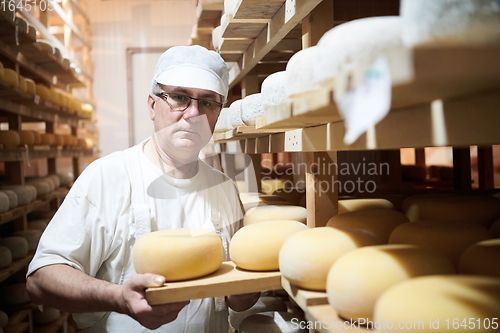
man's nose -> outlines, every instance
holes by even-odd
[[[185,119],[189,119],[194,120],[194,118],[199,116],[202,114],[199,109],[198,101],[196,100],[191,100],[191,101],[188,107],[184,110],[183,117]]]

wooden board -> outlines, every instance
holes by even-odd
[[[218,271],[207,276],[193,280],[167,283],[164,286],[156,288],[150,288],[146,290],[146,298],[151,305],[212,297],[218,297],[235,294],[258,292],[281,289],[281,274],[279,271],[265,272],[259,272],[245,271],[240,269],[232,262],[224,262]]]
[[[236,13],[235,11],[234,17],[240,19],[271,19],[275,14],[283,5],[286,2],[283,0],[241,0],[237,6]]]
[[[295,302],[300,307],[305,311],[309,306],[316,305],[321,305],[328,304],[328,301],[326,293],[327,292],[313,291],[301,289],[296,286],[291,284],[285,277],[282,277],[282,286],[283,288]]]

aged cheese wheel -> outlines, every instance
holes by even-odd
[[[267,112],[267,108],[273,105],[278,105],[284,103],[287,99],[287,76],[286,71],[280,71],[272,74],[265,78],[261,86],[261,101],[263,109]]]
[[[241,333],[307,333],[310,331],[306,328],[302,328],[297,324],[300,322],[304,322],[305,318],[289,312],[281,311],[274,311],[270,312],[262,312],[246,317],[239,326],[238,332]]]
[[[258,206],[276,205],[280,206],[285,205],[292,205],[290,203],[280,196],[274,195],[269,195],[254,193],[240,193],[240,199],[243,205],[245,213],[251,209]]]
[[[3,269],[9,266],[12,262],[12,254],[9,248],[5,246],[0,246],[0,269]],[[1,328],[1,324],[0,326]]]
[[[237,312],[229,308],[229,321],[231,325],[235,330],[239,330],[240,324],[245,318],[249,316],[257,313],[273,311],[287,311],[287,305],[282,298],[275,297],[269,296],[261,296],[257,302],[249,309],[241,312]]]
[[[67,187],[67,188],[70,187],[73,182],[73,177],[67,174],[59,173],[56,174],[60,181],[60,186]]]
[[[8,316],[5,312],[1,311],[0,312],[0,328],[2,328],[2,329],[7,327],[9,320]]]
[[[63,146],[64,144],[64,136],[60,134],[56,134],[54,135],[55,139],[55,145],[58,146]]]
[[[0,188],[2,190],[9,190],[13,191],[17,195],[18,201],[18,205],[26,205],[30,203],[34,200],[36,199],[37,194],[36,189],[34,186],[30,185],[2,185]]]
[[[366,210],[371,209],[380,209],[378,208],[387,209],[394,209],[393,205],[390,201],[386,199],[374,198],[366,198],[364,199],[350,199],[338,200],[338,214],[356,211]]]
[[[241,118],[245,125],[251,126],[255,125],[257,119],[265,115],[265,111],[262,107],[261,95],[260,93],[256,93],[247,96],[243,98],[240,108]]]
[[[45,86],[41,84],[36,84],[36,95],[37,95],[43,100],[47,102],[50,102],[51,98],[50,89]]]
[[[6,147],[11,148],[16,147],[20,144],[20,139],[19,135],[16,131],[10,130],[0,130],[0,144],[4,145]]]
[[[456,267],[462,254],[470,245],[480,241],[492,238],[491,235],[487,229],[479,225],[463,223],[457,223],[446,221],[417,221],[419,222],[404,223],[394,229],[389,239],[389,244],[414,244],[424,246],[440,252],[447,256]]]
[[[401,224],[409,222],[406,216],[402,213],[398,211],[390,209],[370,209],[368,210],[355,211],[341,214],[334,216],[327,222],[327,226],[334,227],[359,229],[368,232],[378,239],[379,239],[381,244],[388,243],[389,237],[394,229]]]
[[[6,194],[9,200],[9,209],[11,209],[17,207],[18,203],[18,199],[16,194],[14,191],[8,190],[0,190],[0,192]]]
[[[0,192],[0,213],[3,213],[9,210],[10,205],[10,201],[8,196],[7,195],[7,194]]]
[[[378,300],[375,309],[374,322],[383,323],[418,323],[418,325],[409,324],[403,332],[498,332],[498,326],[493,325],[493,318],[500,318],[500,279],[491,277],[450,275],[437,275],[414,278],[398,284],[386,291]],[[395,332],[394,325],[392,328],[387,325],[374,330],[378,333],[386,333]]]
[[[411,221],[433,220],[472,223],[476,223],[488,227],[494,222],[494,220],[500,217],[500,199],[495,197],[487,196],[414,196],[406,198],[401,207]]]
[[[167,281],[176,281],[197,278],[214,272],[221,266],[223,258],[223,248],[221,238],[214,232],[208,229],[196,228],[181,228],[175,229],[156,231],[145,235],[138,239],[135,244],[133,250],[133,262],[137,273],[149,273],[158,274],[164,276]]]
[[[465,250],[460,258],[458,268],[458,273],[465,274],[491,276],[500,278],[500,266],[499,262],[500,256],[500,238],[495,239],[485,240],[474,244]]]
[[[41,140],[41,144],[43,145],[47,145],[51,146],[55,145],[56,140],[55,139],[55,134],[51,133],[42,133],[40,134]]]
[[[299,287],[307,289],[322,291],[326,290],[326,285],[327,275],[334,262],[344,254],[360,247],[380,244],[377,239],[368,233],[361,230],[345,229],[329,227],[316,227],[295,233],[286,240],[281,248],[279,255],[279,265],[282,276],[286,278],[293,284]]]
[[[335,262],[328,273],[326,290],[329,304],[334,307],[342,318],[355,321],[366,320],[373,320],[373,311],[377,300],[383,292],[392,286],[402,281],[419,276],[435,274],[454,274],[455,270],[449,260],[438,252],[418,246],[402,244],[404,245],[384,245],[363,247],[346,253]]]
[[[4,285],[0,285],[0,303],[7,305],[19,305],[27,303],[31,301],[27,292],[25,283],[14,283],[16,284]]]
[[[44,306],[42,311],[41,311],[37,308],[34,309],[32,314],[34,323],[39,324],[47,324],[59,319],[60,315],[60,310],[51,307],[45,306]]]
[[[265,206],[260,206],[249,209],[245,214],[243,222],[247,225],[264,222],[278,220],[294,220],[299,222],[306,223],[307,219],[307,212],[306,208],[300,206],[286,205],[282,206],[278,205],[269,205]]]
[[[3,81],[7,83],[10,87],[15,88],[17,88],[19,84],[19,78],[17,72],[9,68],[4,68],[4,72]]]
[[[50,187],[50,185],[45,181],[38,179],[36,180],[27,180],[26,183],[27,185],[31,185],[35,187],[37,192],[37,196],[49,194],[51,192]]]
[[[11,236],[4,238],[0,238],[0,246],[4,246],[8,248],[9,248],[10,251],[12,256],[12,260],[18,260],[24,258],[28,253],[28,242],[24,237],[16,236]]]
[[[22,75],[18,75],[18,86],[17,88],[21,91],[25,93],[27,88],[26,82],[24,77]]]
[[[315,46],[311,46],[295,53],[289,60],[286,66],[286,74],[287,78],[286,87],[287,96],[292,97],[298,95],[304,92],[315,90],[320,88],[320,84],[315,80],[314,73],[314,67],[316,64],[316,53],[319,47]]]
[[[32,95],[32,96],[36,94],[36,86],[35,81],[29,78],[25,78],[26,86],[26,93]]]
[[[219,50],[223,39],[222,36],[222,27],[219,25],[212,30],[212,45],[214,49],[214,50],[218,51]]]
[[[494,237],[499,238],[500,238],[500,218],[499,218],[494,221],[495,222],[491,225],[490,230],[490,231]]]
[[[30,130],[16,130],[20,138],[20,145],[33,145],[35,141],[35,135],[33,134],[34,132]]]
[[[39,132],[35,131],[33,131],[34,139],[34,145],[40,145],[41,143],[41,137]]]
[[[229,113],[231,112],[229,108],[223,108],[220,113],[215,126],[214,132],[216,133],[225,132],[230,130],[233,128],[230,123],[229,118]]]
[[[277,220],[247,225],[237,231],[230,242],[229,251],[231,259],[237,266],[243,269],[257,271],[270,271],[279,269],[279,253],[283,244],[290,236],[299,231],[309,229],[306,225],[300,222],[291,220]],[[264,206],[258,208],[269,207]]]
[[[232,103],[231,104],[229,108],[229,122],[233,128],[240,126],[246,126],[241,118],[241,105],[243,100],[242,99],[238,99]]]
[[[17,231],[13,233],[12,232],[12,236],[18,236],[22,237],[26,239],[28,244],[28,251],[35,251],[37,247],[42,234],[42,231],[38,230],[24,230],[22,231]]]
[[[498,43],[500,39],[498,32],[500,28],[499,2],[496,0],[443,0],[439,1],[427,0],[418,1],[408,0],[401,1],[401,15],[403,22],[402,38],[407,45],[412,46],[425,43],[442,44],[460,43],[458,44]]]
[[[261,182],[261,191],[266,194],[270,195],[274,193],[276,191],[280,189],[286,188],[287,186],[290,182],[285,179],[277,179],[271,178],[273,179],[262,179]]]
[[[54,185],[54,189],[55,189],[61,186],[61,183],[59,177],[55,174],[51,174],[46,177],[46,178],[52,181]]]

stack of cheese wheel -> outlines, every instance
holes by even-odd
[[[9,202],[9,205],[8,209],[12,209],[18,206],[18,199],[16,194],[14,191],[10,190],[0,190],[0,194],[1,193],[5,194],[8,198]]]
[[[234,128],[238,127],[239,126],[246,126],[241,118],[241,109],[242,99],[239,99],[230,104],[228,117],[230,125]]]
[[[0,213],[2,213],[7,212],[10,208],[10,201],[8,196],[7,195],[7,194],[0,192]]]
[[[418,276],[438,274],[454,274],[455,270],[447,258],[436,251],[413,245],[380,245],[363,247],[346,253],[335,262],[328,273],[326,290],[329,304],[334,307],[342,318],[355,321],[373,320],[373,312],[376,301],[384,291],[398,283]]]
[[[181,228],[175,229],[156,231],[145,235],[139,238],[136,242],[133,249],[133,261],[135,269],[139,274],[144,273],[151,273],[161,275],[165,277],[166,281],[176,281],[197,278],[214,272],[221,266],[223,258],[223,247],[221,238],[213,231],[207,229],[197,228]]]
[[[460,258],[458,266],[458,273],[465,274],[490,276],[500,278],[500,266],[499,262],[500,254],[500,238],[494,239],[481,241],[472,245],[463,252]]]
[[[287,76],[286,71],[280,71],[272,74],[265,78],[261,86],[261,104],[263,109],[265,113],[269,112],[268,108],[275,105],[279,105],[285,103],[287,100]]]
[[[12,262],[12,254],[9,248],[5,246],[0,246],[0,270],[5,268],[9,266]]]
[[[495,323],[494,318],[500,318],[500,280],[497,278],[477,276],[462,276],[437,275],[414,278],[400,283],[387,290],[378,300],[375,307],[374,323],[410,323],[403,332],[467,332],[471,331],[478,332],[498,332],[498,327]],[[387,325],[374,330],[378,333],[393,333],[395,330]]]
[[[20,305],[25,304],[31,301],[27,292],[25,283],[13,283],[15,284],[1,285],[0,288],[0,303],[7,305]]]
[[[18,260],[24,258],[28,253],[28,243],[26,239],[22,237],[18,236],[9,236],[11,237],[0,238],[0,246],[4,246],[8,248],[9,248],[10,251],[12,256],[12,260]]]
[[[500,199],[489,196],[451,196],[453,195],[441,196],[423,195],[421,196],[412,196],[407,198],[402,205],[402,209],[411,221],[433,220],[471,223],[475,223],[489,228],[494,221],[500,217]]]
[[[341,214],[349,212],[365,210],[372,209],[394,209],[393,205],[390,201],[386,199],[376,198],[363,198],[361,199],[348,199],[338,200],[338,214]]]
[[[17,236],[25,238],[28,244],[28,252],[35,251],[38,245],[40,239],[42,235],[42,231],[38,230],[24,230],[20,231],[15,231],[12,235],[13,237]]]
[[[58,319],[60,318],[60,310],[48,306],[44,306],[42,312],[39,308],[34,309],[32,314],[33,316],[33,322],[36,324],[47,324],[53,322]]]
[[[313,67],[316,65],[316,53],[319,47],[313,46],[299,51],[290,58],[286,66],[286,74],[287,78],[286,87],[287,97],[293,97],[309,91],[315,90],[320,88],[320,84],[315,80]]]
[[[376,245],[381,244],[375,237],[361,230],[346,229],[329,227],[318,227],[296,232],[286,240],[281,248],[279,255],[279,265],[282,276],[286,278],[293,284],[301,288],[320,291],[326,290],[326,285],[327,275],[332,265],[344,254],[363,246]]]
[[[459,0],[443,0],[439,1],[427,0],[416,1],[410,0],[403,0],[401,3],[401,16],[403,20],[402,38],[407,45],[411,46],[423,44],[461,44],[498,43],[500,40],[498,33],[500,25],[499,4],[497,0],[471,0],[467,1]]]
[[[246,225],[237,231],[230,242],[229,251],[231,259],[237,266],[243,269],[255,271],[271,271],[279,269],[279,253],[282,246],[287,239],[292,235],[302,230],[309,229],[304,223],[291,220],[276,220]]]
[[[243,98],[240,108],[241,118],[244,124],[250,126],[255,126],[256,120],[264,115],[265,111],[262,106],[262,100],[261,93],[256,93],[247,96]]]
[[[239,333],[260,333],[264,332],[269,333],[307,333],[310,331],[305,328],[300,328],[299,322],[304,322],[305,318],[302,316],[298,316],[289,312],[270,311],[272,312],[265,312],[259,313],[246,317],[241,323],[238,330]]]
[[[402,213],[398,211],[390,209],[375,209],[356,211],[335,215],[327,222],[327,226],[343,228],[352,228],[366,231],[378,239],[380,244],[387,244],[392,231],[401,224],[409,222],[406,216]]]
[[[281,298],[262,295],[258,300],[252,307],[244,311],[237,312],[229,308],[229,320],[231,327],[238,331],[239,331],[240,323],[247,317],[259,313],[269,311],[287,311],[287,305]]]
[[[36,199],[37,195],[36,189],[34,186],[30,185],[2,185],[0,188],[2,190],[9,190],[14,191],[16,195],[18,200],[18,204],[19,206],[26,205],[32,202]]]
[[[20,143],[20,139],[19,135],[16,131],[10,130],[0,130],[0,144],[5,148],[13,148],[17,147]]]
[[[307,212],[306,208],[300,206],[288,205],[266,205],[264,206],[259,206],[251,208],[246,212],[243,221],[245,226],[258,223],[283,219],[288,220],[292,220],[297,221],[303,223],[307,223]]]
[[[445,255],[456,267],[462,254],[469,246],[480,241],[492,238],[488,230],[484,227],[476,224],[445,221],[418,221],[416,222],[404,223],[394,229],[390,236],[389,241],[390,244],[414,244],[423,246],[437,251]]]
[[[8,68],[4,68],[4,70],[3,81],[8,84],[11,88],[18,88],[19,82],[19,78],[17,73],[15,70]]]
[[[220,113],[215,126],[214,132],[216,133],[225,132],[230,130],[233,128],[230,123],[229,120],[229,113],[231,112],[229,108],[223,108]]]
[[[499,238],[500,238],[500,218],[499,218],[494,221],[495,222],[491,225],[490,230],[490,231],[494,237]]]

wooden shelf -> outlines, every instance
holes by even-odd
[[[36,325],[32,328],[35,333],[57,333],[61,328],[67,320],[70,314],[66,312],[62,312],[60,317],[55,321],[47,324],[41,325]]]
[[[279,131],[281,130],[269,129],[257,129],[253,126],[239,126],[231,130],[224,132],[214,133],[213,137],[214,141],[221,142],[239,140],[258,137],[265,135],[282,132],[285,130]]]
[[[22,259],[16,260],[12,262],[10,266],[1,270],[0,271],[0,282],[4,281],[25,267],[26,267],[33,257],[33,256],[32,252]]]
[[[29,147],[28,151],[24,148],[10,149],[6,149],[0,150],[0,162],[26,161],[30,160],[39,159],[53,158],[64,157],[77,157],[88,156],[92,155],[92,152],[87,150],[82,149],[66,148],[60,147],[38,146],[33,147]]]
[[[304,310],[311,306],[316,305],[321,305],[328,304],[327,296],[325,292],[313,291],[301,289],[296,286],[291,284],[286,278],[282,276],[281,282],[283,288],[299,307]]]

